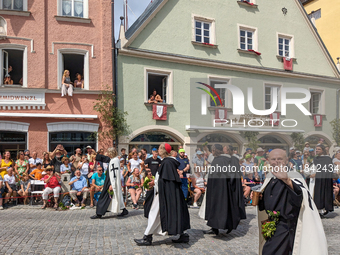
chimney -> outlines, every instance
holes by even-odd
[[[121,43],[121,47],[123,48],[127,41],[125,34],[124,18],[123,16],[120,17],[121,23],[120,28],[119,39]]]

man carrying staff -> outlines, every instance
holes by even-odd
[[[179,163],[175,158],[170,156],[171,146],[166,143],[162,143],[159,147],[159,154],[163,159],[157,173],[156,172],[155,180],[149,183],[149,186],[154,186],[154,197],[148,217],[148,225],[145,231],[143,239],[133,239],[140,246],[145,246],[152,245],[152,238],[153,234],[167,235],[175,235],[180,234],[179,239],[172,241],[176,243],[185,243],[189,242],[189,235],[184,233],[185,230],[190,229],[190,218],[186,202],[181,188],[182,182],[177,171]]]
[[[118,213],[121,209],[123,212],[117,216],[124,216],[128,214],[128,212],[125,207],[122,192],[121,185],[121,181],[120,162],[118,156],[117,158],[117,153],[116,149],[112,147],[108,149],[108,155],[111,159],[109,165],[109,167],[106,173],[106,176],[103,188],[98,201],[96,209],[96,215],[89,217],[92,219],[102,218],[108,210],[109,212]]]
[[[269,153],[270,173],[269,172],[261,189],[261,195],[258,207],[259,237],[259,254],[266,255],[288,255],[292,254],[296,255],[313,254],[327,254],[327,243],[323,227],[316,207],[308,191],[308,188],[302,176],[297,172],[293,171],[289,172],[287,165],[288,161],[285,150],[280,149],[274,149]],[[275,225],[274,233],[266,229],[270,221]]]

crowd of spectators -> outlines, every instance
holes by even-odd
[[[58,210],[58,202],[62,198],[61,194],[68,193],[76,207],[86,207],[87,197],[90,197],[90,208],[94,207],[103,188],[110,158],[103,148],[96,152],[88,145],[83,152],[81,148],[76,149],[73,155],[69,156],[67,152],[62,145],[58,145],[53,152],[43,152],[41,159],[37,153],[27,150],[19,152],[16,160],[11,159],[11,155],[9,151],[3,153],[0,166],[0,210],[12,203],[16,203],[19,196],[19,201],[25,205],[29,204],[31,191],[35,181],[42,181],[44,185],[42,192],[43,209],[47,207],[50,200],[54,201],[54,208]],[[147,189],[143,186],[145,177],[154,178],[161,163],[157,148],[153,148],[150,155],[145,148],[139,151],[134,147],[130,153],[126,155],[126,149],[122,149],[119,156],[120,160],[121,181],[125,202],[131,200],[132,208],[138,209],[140,200],[145,196]],[[178,173],[182,182],[182,191],[188,203],[194,208],[198,208],[205,192],[207,183],[207,169],[211,164],[214,158],[207,143],[196,149],[195,153],[190,160],[183,147],[179,146],[178,150],[170,153],[179,161]],[[251,200],[251,188],[263,182],[269,166],[268,157],[270,149],[265,150],[260,147],[253,150],[248,147],[242,157],[232,146],[224,146],[223,151],[230,156],[235,156],[239,159],[241,178],[244,194],[245,203],[249,204]],[[303,176],[305,167],[312,164],[315,156],[314,150],[307,141],[302,152],[292,147],[289,151],[289,159],[288,168],[298,170]],[[340,186],[340,179],[334,177],[334,203],[340,205],[337,199]],[[340,165],[340,147],[333,156],[333,162],[335,166]],[[69,177],[67,184],[69,189],[63,191],[62,182],[65,175]]]

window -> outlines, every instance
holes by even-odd
[[[153,93],[160,96],[162,100],[161,102],[164,103],[168,104],[172,104],[173,100],[172,99],[173,84],[172,83],[172,72],[170,71],[159,70],[153,69],[145,69],[146,73],[145,74],[146,77],[145,82],[145,102],[149,102],[148,101],[150,97]]]
[[[280,34],[278,32],[277,36],[278,40],[277,53],[278,56],[285,57],[294,58],[294,37],[290,35]]]
[[[59,64],[58,62],[58,88],[60,88],[63,74],[65,70],[70,70],[70,76],[71,80],[73,83],[76,79],[77,74],[81,75],[84,82],[84,89],[89,90],[89,57],[88,51],[84,50],[74,49],[60,49],[58,52],[59,59],[58,57]],[[73,87],[76,89],[81,89],[81,85],[78,87]]]
[[[88,0],[58,0],[59,2],[58,15],[61,16],[75,17],[82,18],[88,18]]]
[[[277,106],[276,110],[279,111],[281,102],[280,101],[280,85],[265,85],[265,110],[271,109],[271,108],[273,104],[273,100],[274,90],[278,91],[277,92]]]
[[[222,106],[225,107],[231,108],[231,104],[229,98],[228,90],[225,88],[217,88],[217,85],[228,84],[230,80],[228,79],[224,79],[216,77],[211,77],[210,80],[210,86],[211,86],[215,89],[217,93],[220,97],[222,102]],[[210,105],[211,106],[215,106],[215,104],[213,100],[211,98]],[[221,106],[221,103],[216,99],[217,106]],[[215,97],[215,95],[211,90],[211,92]]]
[[[320,92],[311,92],[310,110],[310,112],[313,114],[320,114],[321,112],[321,97],[322,93]]]
[[[215,20],[211,18],[208,18],[196,15],[192,15],[193,29],[193,37],[192,39],[193,43],[206,44],[213,45],[211,46],[216,45],[215,30]]]
[[[8,49],[2,49],[1,53],[2,57],[2,63],[3,69],[1,81],[2,81],[1,85],[23,85],[23,68],[24,50]]]
[[[2,17],[0,17],[0,37],[8,35],[7,34],[7,24],[6,20]]]
[[[201,22],[203,21],[197,21],[196,19],[195,24],[195,41],[201,43],[206,43],[210,44],[210,31],[211,23]]]
[[[0,0],[0,8],[3,10],[8,10],[23,11],[27,11],[27,0]]]
[[[84,153],[85,151],[86,146],[90,145],[92,148],[96,150],[97,146],[95,145],[97,144],[96,139],[94,133],[88,132],[50,132],[49,135],[49,151],[53,151],[58,144],[62,144],[69,155],[72,155],[77,148],[81,148]]]
[[[28,133],[24,132],[0,131],[0,150],[1,156],[5,151],[9,151],[11,154],[11,158],[14,159],[17,157],[17,153],[20,151],[24,151],[27,147],[27,134]]]
[[[248,51],[249,50],[257,51],[258,50],[257,33],[257,28],[249,27],[241,25],[238,25],[239,39],[239,49],[242,50]]]

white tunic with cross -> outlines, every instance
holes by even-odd
[[[121,181],[120,162],[118,157],[112,158],[109,164],[109,175],[114,194],[113,194],[111,203],[110,204],[107,210],[114,213],[120,213],[125,207],[122,192]]]

